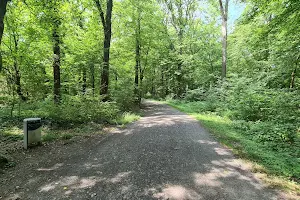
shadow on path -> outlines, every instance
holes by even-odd
[[[190,200],[231,199],[246,200],[281,199],[276,192],[265,187],[250,173],[247,165],[235,158],[229,150],[219,145],[196,120],[167,106],[152,102],[146,102],[146,115],[137,122],[130,125],[125,129],[116,131],[113,135],[99,141],[95,138],[87,139],[81,143],[73,143],[58,151],[59,147],[52,149],[47,153],[40,155],[38,150],[32,152],[23,160],[24,166],[18,168],[3,176],[1,183],[0,196],[5,197],[27,199],[121,199],[157,199]],[[6,184],[4,192],[2,184]],[[40,159],[33,159],[39,155]],[[22,173],[26,175],[17,176]]]

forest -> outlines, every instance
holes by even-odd
[[[300,176],[300,0],[132,0],[0,0],[0,42],[1,46],[0,67],[0,144],[22,139],[22,135],[18,134],[22,128],[22,119],[30,117],[41,117],[50,134],[44,139],[51,139],[57,130],[76,127],[86,123],[109,124],[121,124],[130,122],[139,118],[139,110],[143,99],[154,99],[165,102],[196,117],[222,141],[243,156],[260,164],[270,173],[281,176],[291,181],[299,183]],[[245,7],[241,16],[230,25],[231,7],[235,3]]]

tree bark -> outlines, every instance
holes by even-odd
[[[184,25],[185,27],[183,20],[183,14],[182,1],[179,1],[178,9],[179,17],[179,33],[178,31],[179,45],[180,45],[179,50],[180,59],[178,63],[178,68],[177,81],[178,85],[177,86],[177,96],[179,99],[184,92],[183,85],[182,81],[183,83],[182,77],[183,79],[182,68],[182,62],[181,57],[183,53],[183,46],[182,48],[183,43]]]
[[[95,94],[95,68],[93,62],[90,66],[91,79],[92,91],[94,97]]]
[[[106,15],[104,19],[104,13],[101,4],[99,0],[95,0],[96,5],[99,11],[101,20],[103,26],[104,34],[103,53],[103,64],[101,76],[101,82],[100,95],[104,95],[104,97],[103,101],[107,101],[108,100],[108,96],[109,76],[109,66],[110,56],[111,36],[111,25],[112,14],[113,4],[113,0],[107,0],[106,6],[107,4]]]
[[[16,87],[17,85],[16,91],[18,95],[22,101],[26,101],[26,97],[24,96],[22,92],[21,81],[21,76],[19,71],[18,68],[17,62],[14,61],[15,75],[15,81]]]
[[[228,10],[229,0],[225,0],[225,8],[222,1],[223,0],[219,0],[221,16],[222,18],[222,78],[226,78],[227,70],[227,41],[228,29],[227,25],[228,15]]]
[[[87,71],[85,67],[86,66],[83,66],[82,79],[83,77],[82,90],[82,94],[85,95],[86,94],[87,82]]]
[[[56,20],[54,23],[53,36],[53,43],[54,41],[53,48],[54,58],[53,62],[53,66],[54,84],[54,101],[55,103],[59,103],[61,94],[60,93],[61,84],[60,77],[60,64],[61,52],[60,45],[61,43],[59,34],[58,30],[59,26],[59,20]]]
[[[297,68],[299,64],[300,59],[300,55],[299,55],[296,60],[295,65],[296,65],[295,68],[292,73],[291,78],[290,87],[291,89],[295,87],[295,81],[297,70]]]
[[[15,78],[15,82],[17,89],[16,87],[16,91],[18,95],[22,101],[26,101],[26,97],[23,95],[22,90],[21,81],[21,77],[18,65],[18,59],[16,55],[15,55],[13,56],[14,62]],[[15,49],[15,53],[17,54],[18,50],[18,40],[16,36],[16,33],[13,33],[14,44]]]
[[[1,45],[4,29],[4,19],[6,12],[7,5],[8,1],[11,1],[9,0],[0,0],[0,71],[2,71],[3,64],[2,61],[1,49]]]
[[[140,90],[141,90],[140,86],[141,82],[139,84],[139,76],[141,76],[141,72],[140,74],[141,68],[141,57],[140,53],[141,47],[140,41],[141,27],[141,15],[140,8],[137,8],[138,15],[137,19],[136,36],[136,52],[135,50],[136,55],[135,58],[136,62],[135,69],[135,87],[134,91],[136,98],[136,103],[140,104],[141,100],[141,95]]]

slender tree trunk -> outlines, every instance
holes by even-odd
[[[291,81],[290,86],[291,89],[294,88],[295,84],[295,80],[296,74],[297,69],[295,68],[292,73],[291,77]]]
[[[139,83],[139,75],[141,76],[140,72],[141,70],[141,51],[140,53],[141,47],[140,41],[141,27],[141,12],[139,6],[139,4],[137,9],[138,15],[137,19],[136,36],[136,54],[135,58],[136,62],[135,69],[135,88],[134,92],[136,97],[136,103],[140,104],[141,103],[140,90],[141,89]]]
[[[140,78],[139,76],[140,80],[139,85],[140,83],[139,88],[140,88],[139,95],[139,102],[141,105],[141,101],[143,96],[143,83],[144,75],[142,67],[140,65]]]
[[[182,77],[183,79],[182,68],[182,62],[181,57],[183,53],[183,46],[182,48],[183,42],[184,27],[183,16],[183,10],[182,3],[180,0],[180,3],[178,7],[179,19],[179,31],[178,35],[179,41],[179,46],[180,44],[179,51],[180,59],[178,65],[178,70],[179,74],[177,74],[177,96],[178,98],[182,95],[184,91],[183,90],[183,82]]]
[[[9,0],[0,0],[0,71],[1,71],[3,66],[2,61],[1,49],[1,45],[4,29],[4,18],[6,13],[6,9],[8,1],[11,1]]]
[[[135,70],[135,79],[134,83],[135,83],[134,93],[136,98],[138,99],[139,93],[139,76],[140,60],[140,46],[138,36],[136,36],[136,54],[135,61],[136,59]]]
[[[82,77],[83,81],[82,86],[82,92],[84,96],[86,94],[87,82],[87,71],[85,67],[83,68]]]
[[[161,96],[164,97],[166,96],[164,96],[165,94],[164,93],[166,84],[165,86],[165,73],[164,66],[162,66],[161,69],[161,81],[162,91],[160,93]]]
[[[107,6],[105,19],[104,17],[104,13],[101,4],[99,0],[95,0],[96,5],[99,11],[101,20],[102,22],[104,33],[103,53],[103,66],[101,76],[101,82],[100,95],[104,95],[104,97],[103,101],[107,101],[108,99],[109,76],[109,66],[110,56],[111,36],[111,25],[113,4],[113,0],[107,0],[106,3]]]
[[[16,88],[17,86],[16,91],[21,100],[26,101],[26,99],[22,92],[21,81],[21,77],[18,65],[18,59],[16,55],[14,55],[13,57],[14,61],[15,80]],[[16,37],[16,33],[13,33],[14,44],[15,52],[17,55],[18,51],[18,39]]]
[[[53,45],[53,51],[54,55],[53,66],[54,84],[54,101],[55,103],[59,103],[60,101],[60,91],[61,87],[60,74],[60,62],[61,52],[60,45],[61,43],[59,34],[58,30],[59,26],[59,22],[58,20],[54,22],[53,39],[54,44]]]
[[[295,81],[297,70],[298,65],[300,60],[300,55],[299,55],[296,60],[295,65],[296,65],[294,70],[293,71],[291,76],[291,80],[290,87],[291,89],[295,87]]]
[[[91,79],[92,91],[94,97],[95,91],[95,68],[93,63],[90,67]]]
[[[15,81],[16,87],[17,85],[16,91],[18,95],[22,101],[26,101],[26,97],[24,96],[22,92],[21,81],[21,77],[18,69],[17,64],[18,63],[14,62],[15,72]]]
[[[156,73],[156,69],[154,67],[153,69],[153,73],[151,79],[151,94],[154,98],[156,95],[156,89],[154,83],[154,77]]]
[[[221,16],[222,18],[222,78],[226,78],[227,70],[227,39],[228,29],[227,25],[228,15],[228,8],[229,0],[225,0],[225,8],[222,1],[223,0],[219,0]]]
[[[82,67],[82,94],[84,95],[86,94],[87,84],[87,70],[85,65],[83,63],[81,67]],[[79,20],[78,24],[80,28],[80,29],[84,31],[84,26],[83,22],[84,20],[82,16],[82,14],[81,12],[79,16]]]
[[[134,92],[136,99],[138,99],[139,93],[139,59],[137,57],[139,53],[139,50],[137,50],[138,49],[140,48],[136,45],[136,59],[135,71],[135,75],[134,84],[135,82]]]

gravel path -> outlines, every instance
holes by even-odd
[[[249,172],[247,165],[235,158],[229,150],[219,145],[207,131],[201,127],[196,120],[168,106],[152,102],[146,102],[146,115],[137,122],[130,125],[125,130],[120,130],[103,138],[99,136],[88,138],[83,138],[81,142],[74,142],[66,145],[58,144],[41,147],[26,151],[17,166],[0,175],[0,199],[39,199],[43,200],[52,199],[106,199],[111,200],[118,199],[125,199],[132,200],[136,199],[203,200],[217,199],[246,200],[283,199],[276,192],[267,188]]]

